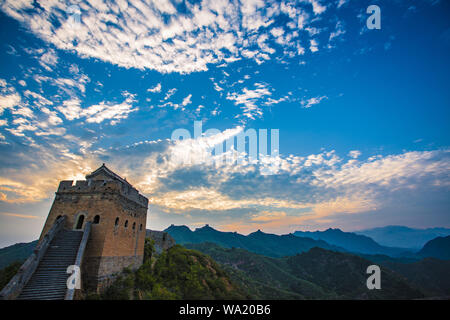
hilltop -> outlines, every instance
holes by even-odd
[[[438,237],[426,243],[424,246],[417,254],[422,257],[431,257],[443,260],[450,260],[450,236],[445,237]]]
[[[424,246],[426,242],[440,236],[450,236],[450,228],[435,228],[419,229],[402,226],[386,226],[377,228],[355,231],[355,233],[367,236],[373,239],[380,244],[385,246],[407,248],[418,250]]]
[[[87,299],[126,300],[165,300],[180,299],[184,300],[199,299],[245,299],[250,298],[241,287],[230,279],[225,271],[210,257],[197,251],[187,249],[179,245],[174,246],[156,256],[153,256],[154,249],[151,243],[146,241],[146,257],[143,265],[135,272],[126,269],[124,273],[101,295],[88,294]]]
[[[0,249],[0,269],[2,269],[14,262],[22,262],[29,257],[36,246],[38,241],[37,240],[27,243],[19,243]]]
[[[324,231],[305,232],[297,231],[293,233],[295,236],[304,237],[308,237],[313,239],[326,241],[327,243],[341,247],[351,252],[367,254],[383,254],[393,256],[398,256],[406,253],[410,254],[411,250],[404,248],[398,248],[383,246],[379,244],[370,237],[350,232],[345,232],[339,229],[334,229],[330,228]]]
[[[252,252],[272,257],[279,257],[296,254],[307,251],[312,248],[317,247],[337,251],[346,251],[345,249],[337,246],[331,245],[324,241],[311,239],[306,237],[297,237],[292,234],[280,235],[265,233],[259,230],[246,236],[235,232],[223,232],[216,230],[208,225],[191,231],[187,226],[176,226],[172,225],[164,231],[170,234],[178,244],[197,243],[209,242],[214,243],[226,248],[242,248]]]
[[[409,283],[405,278],[386,267],[381,266],[382,290],[368,290],[366,286],[366,268],[373,263],[368,260],[352,254],[331,251],[320,248],[315,248],[303,253],[281,258],[273,258],[253,253],[243,249],[233,248],[224,248],[211,243],[185,245],[189,248],[198,250],[209,255],[215,260],[223,265],[234,281],[240,283],[252,295],[260,299],[411,299],[424,297],[423,292]]]

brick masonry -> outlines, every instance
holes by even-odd
[[[146,231],[146,223],[148,204],[148,199],[143,196],[125,180],[118,176],[103,165],[98,169],[86,177],[86,181],[77,181],[75,185],[72,181],[61,181],[52,206],[41,234],[40,242],[59,216],[66,216],[65,228],[73,230],[84,228],[84,224],[88,221],[92,221],[92,228],[83,261],[82,270],[82,281],[85,288],[99,292],[119,273],[126,267],[137,268],[142,264]]]

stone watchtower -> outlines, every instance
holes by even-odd
[[[59,217],[66,216],[64,228],[70,230],[82,230],[86,222],[90,221],[92,225],[83,260],[81,271],[83,287],[98,292],[126,267],[137,269],[143,262],[144,246],[146,231],[146,221],[148,205],[148,199],[142,195],[124,179],[113,172],[104,165],[86,176],[86,180],[73,182],[74,181],[61,181],[39,240],[41,242],[44,237]]]

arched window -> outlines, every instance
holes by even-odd
[[[75,229],[79,230],[82,229],[84,221],[85,216],[82,214],[78,216],[77,222],[75,228]]]
[[[93,220],[93,224],[99,224],[100,220],[100,216],[98,215],[96,215]]]
[[[136,228],[136,222],[134,222],[132,228],[134,231]]]
[[[141,232],[142,230],[143,225],[141,223],[139,229]]]
[[[126,229],[128,226],[128,220],[126,220],[125,223],[124,227],[125,226]]]
[[[118,226],[119,222],[119,218],[118,216],[115,220],[115,226]]]

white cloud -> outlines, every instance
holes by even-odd
[[[192,95],[193,94],[190,94],[184,98],[182,102],[182,106],[185,106],[192,103],[191,99]]]
[[[255,119],[255,117],[261,117],[262,113],[261,107],[257,106],[257,102],[266,97],[271,96],[271,93],[266,85],[261,83],[255,83],[255,89],[251,89],[245,88],[239,93],[228,93],[226,99],[234,101],[235,104],[241,106],[243,111],[243,115],[251,119]]]
[[[80,105],[81,101],[77,98],[72,98],[72,99],[64,101],[62,106],[57,107],[56,109],[62,113],[66,118],[68,120],[72,120],[80,118],[82,109],[81,109]]]
[[[53,102],[47,99],[40,94],[33,92],[29,90],[26,90],[23,92],[24,96],[35,99],[33,104],[39,107],[41,107],[47,105],[53,105]]]
[[[106,120],[110,120],[110,125],[114,125],[122,120],[127,118],[129,114],[138,110],[139,109],[133,107],[133,103],[135,102],[134,95],[129,95],[122,103],[116,104],[108,102],[104,102],[84,108],[80,108],[80,100],[76,98],[64,101],[62,106],[55,108],[65,116],[67,120],[71,120],[83,118],[89,123],[100,123]]]
[[[339,8],[346,4],[346,2],[347,4],[349,0],[339,0],[337,7],[338,8]]]
[[[117,123],[122,119],[126,119],[131,112],[137,111],[137,109],[132,107],[131,103],[124,102],[120,104],[106,104],[105,102],[101,102],[101,103],[97,105],[93,105],[83,110],[81,114],[82,116],[86,117],[86,121],[89,123],[100,123],[106,120],[111,120],[109,124],[113,125]]]
[[[353,150],[351,151],[350,151],[348,155],[352,158],[355,159],[357,159],[361,154],[361,152],[357,150]]]
[[[309,99],[305,101],[303,100],[301,103],[304,109],[305,108],[309,108],[315,105],[320,103],[322,100],[327,99],[329,98],[325,96],[321,96],[319,97],[314,97]]]
[[[171,88],[173,89],[169,89],[166,94],[163,100],[163,101],[168,100],[171,96],[177,92],[177,89],[175,88]]]
[[[151,88],[147,89],[147,92],[157,93],[161,92],[161,83],[158,83],[158,84]]]
[[[5,109],[9,109],[19,105],[21,101],[21,97],[16,93],[11,93],[13,94],[1,95],[0,93],[0,116],[4,111]]]
[[[84,94],[85,92],[85,85],[91,80],[87,76],[83,74],[79,74],[76,78],[62,78],[64,77],[54,78],[37,74],[32,77],[37,83],[48,82],[52,85],[65,92],[70,96],[74,96],[76,91],[74,89],[78,90]]]
[[[7,109],[12,109],[12,110],[16,107],[17,107],[21,108],[21,104],[22,100],[20,95],[16,92],[15,88],[9,85],[8,84],[5,79],[0,79],[0,116]]]
[[[320,15],[322,13],[326,10],[326,6],[322,6],[318,0],[302,0],[311,3],[312,7],[313,7],[313,11],[316,15]]]
[[[288,1],[275,1],[249,0],[241,2],[232,0],[204,0],[198,3],[185,2],[185,11],[180,13],[172,2],[165,0],[106,3],[102,1],[79,2],[81,20],[75,23],[72,17],[67,18],[67,2],[63,0],[46,1],[40,5],[40,10],[35,10],[29,1],[6,0],[2,2],[1,8],[5,13],[24,24],[34,33],[59,49],[73,51],[84,57],[92,57],[127,68],[152,69],[164,73],[176,72],[181,73],[188,73],[207,70],[209,64],[220,64],[233,62],[243,58],[254,59],[258,64],[267,61],[275,50],[268,45],[264,34],[272,33],[283,50],[290,50],[293,55],[297,54],[297,50],[292,50],[300,45],[301,37],[296,29],[306,27],[310,22],[309,16],[321,15],[327,8],[317,0],[301,0],[301,6],[294,6]],[[48,70],[57,63],[58,59],[55,51],[51,49],[41,55],[40,62]],[[282,15],[287,15],[289,30],[271,26]]]
[[[336,26],[335,30],[331,33],[329,37],[329,41],[335,40],[336,39],[344,34],[345,34],[346,31],[345,30],[342,22],[340,21],[338,21],[336,25]]]
[[[223,88],[219,86],[216,82],[212,83],[214,84],[214,89],[219,92],[225,90]]]
[[[310,51],[313,52],[317,52],[319,50],[318,47],[318,43],[315,39],[311,39],[310,42]]]
[[[48,71],[52,71],[52,67],[56,65],[58,61],[58,57],[56,53],[53,49],[51,49],[46,52],[47,53],[42,54],[39,60],[40,65],[46,69]]]

